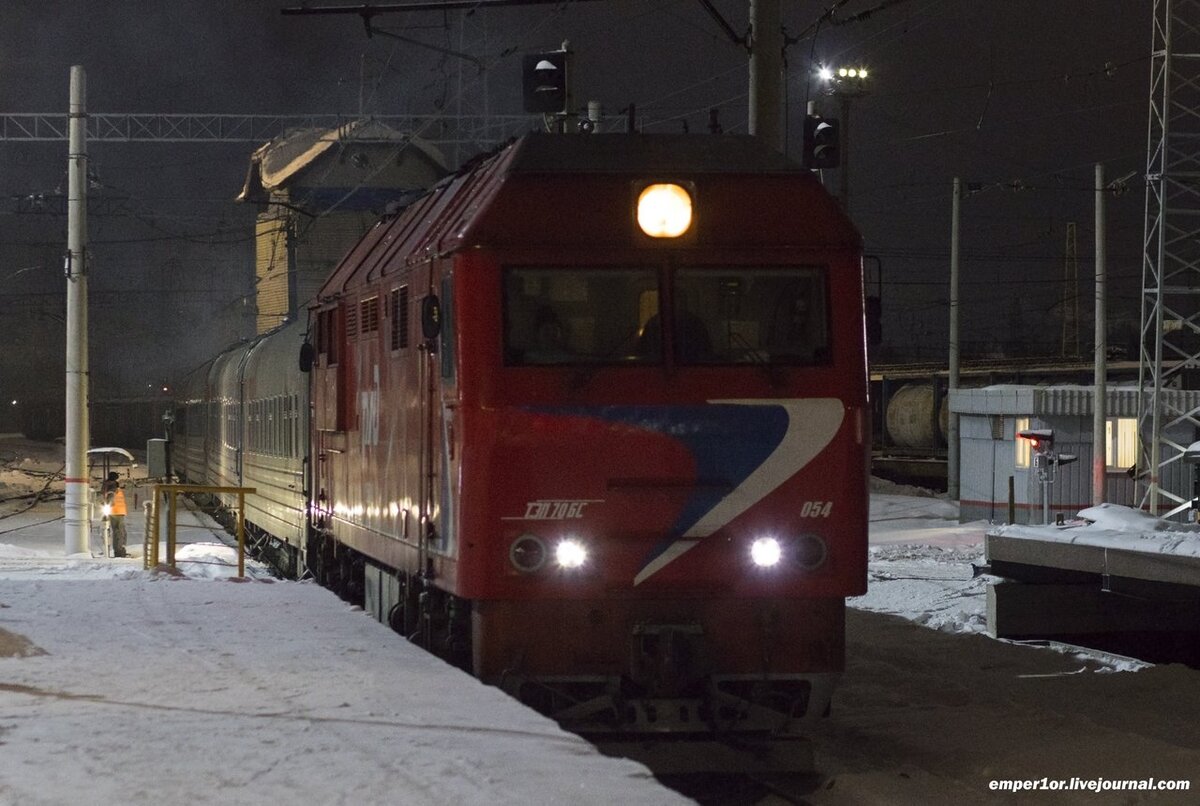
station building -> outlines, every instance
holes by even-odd
[[[1092,504],[1093,415],[1094,389],[1089,386],[1041,386],[1004,384],[972,389],[958,389],[950,394],[950,411],[959,415],[960,521],[987,520],[998,523],[1042,523],[1043,513],[1042,487],[1030,442],[1017,437],[1018,432],[1035,429],[1052,429],[1054,434],[1053,450],[1061,456],[1076,456],[1076,461],[1058,467],[1050,487],[1049,510],[1052,523],[1059,515],[1069,519]],[[1137,410],[1139,393],[1137,387],[1108,387],[1106,398],[1106,502],[1134,507],[1140,506],[1139,487]],[[1198,466],[1177,462],[1162,468],[1161,488],[1191,498]],[[1180,412],[1200,409],[1200,391],[1172,390],[1165,392],[1167,405]],[[1178,424],[1164,433],[1164,439],[1187,446],[1197,439],[1195,427]]]

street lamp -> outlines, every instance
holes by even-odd
[[[850,213],[849,194],[849,164],[850,116],[849,111],[851,99],[865,96],[868,92],[868,81],[869,73],[866,67],[857,66],[822,66],[818,71],[818,77],[823,84],[823,93],[838,100],[842,139],[840,153],[839,194],[846,214]]]

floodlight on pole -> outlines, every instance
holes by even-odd
[[[868,78],[870,74],[867,68],[860,65],[848,65],[838,66],[822,65],[816,73],[823,85],[823,94],[838,99],[840,126],[840,149],[839,194],[845,212],[850,213],[849,192],[849,175],[850,99],[865,96],[868,92]]]

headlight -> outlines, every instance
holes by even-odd
[[[750,551],[752,562],[760,568],[768,568],[776,566],[782,557],[782,548],[778,540],[772,537],[763,537],[757,539],[752,543]]]
[[[814,535],[801,535],[794,543],[789,551],[789,555],[797,565],[806,570],[812,570],[824,564],[828,557],[828,547],[823,539]]]
[[[105,517],[111,516],[112,508],[111,504],[106,503],[101,506],[102,515]]]
[[[542,540],[533,535],[526,534],[517,538],[510,547],[510,561],[520,572],[529,573],[537,571],[544,565],[547,555],[546,547]]]
[[[677,238],[686,233],[692,223],[692,199],[687,190],[676,184],[660,183],[648,186],[640,193],[637,203],[637,220],[640,227],[646,235],[656,238]]]
[[[559,542],[555,549],[555,556],[558,566],[569,569],[576,569],[581,567],[587,562],[587,549],[581,541],[572,538],[568,538]]]

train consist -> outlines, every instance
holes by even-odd
[[[530,135],[461,170],[405,209],[380,221],[334,269],[306,319],[217,357],[193,382],[175,414],[175,470],[186,481],[254,486],[246,520],[286,570],[312,576],[423,645],[582,732],[620,735],[740,733],[787,736],[825,709],[844,660],[844,600],[865,591],[870,412],[867,408],[860,238],[815,176],[748,137],[679,135]]]

